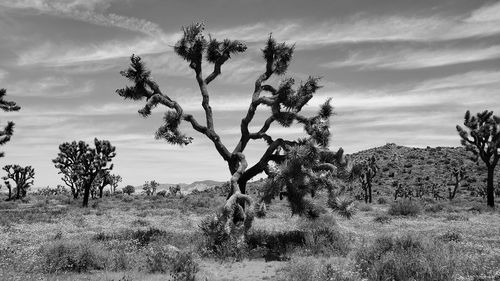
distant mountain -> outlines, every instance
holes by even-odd
[[[205,180],[201,181],[196,181],[190,184],[182,183],[171,184],[167,183],[165,184],[160,184],[158,188],[157,187],[157,191],[166,190],[168,191],[171,186],[175,186],[179,185],[181,188],[181,192],[185,194],[190,193],[194,190],[202,191],[206,189],[214,187],[223,185],[225,182],[219,181],[208,180]],[[142,185],[136,187],[136,190],[141,191],[142,189]]]

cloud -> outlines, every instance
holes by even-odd
[[[50,76],[35,80],[22,80],[12,83],[5,84],[10,89],[9,94],[13,96],[26,97],[49,98],[68,98],[85,96],[93,92],[95,88],[95,85],[93,81],[87,81],[79,84],[66,77],[60,77]]]
[[[467,20],[469,22],[485,23],[486,22],[496,22],[500,21],[500,2],[495,3],[487,4],[473,11],[470,16]]]
[[[392,69],[396,70],[425,68],[430,67],[435,67],[488,60],[500,58],[500,46],[489,46],[491,47],[434,49],[414,49],[410,48],[393,50],[393,48],[384,49],[383,51],[377,50],[368,50],[352,52],[346,60],[342,61],[334,61],[321,65],[330,68],[353,67],[358,67],[362,69]]]
[[[449,16],[444,15],[406,16],[395,15],[387,16],[372,16],[361,13],[344,19],[334,19],[318,23],[313,23],[295,19],[291,20],[272,21],[216,30],[212,33],[217,37],[228,37],[246,41],[250,43],[264,42],[271,32],[273,36],[279,40],[297,44],[297,48],[301,49],[330,44],[407,41],[424,42],[432,42],[500,35],[500,4],[493,4],[481,7],[468,14]]]
[[[50,15],[63,17],[86,22],[98,25],[122,28],[127,30],[139,32],[153,36],[161,36],[165,33],[157,24],[146,20],[132,17],[128,17],[112,13],[106,14],[99,12],[105,10],[109,7],[111,0],[23,0],[0,0],[0,5],[6,7],[14,9],[27,9]]]
[[[81,46],[70,44],[56,44],[47,42],[35,48],[25,51],[19,52],[17,64],[20,66],[39,65],[52,67],[69,66],[77,64],[83,64],[91,62],[96,62],[131,56],[133,54],[148,54],[164,52],[168,46],[163,39],[141,38],[137,38],[125,41],[117,41],[119,40],[105,42],[101,44],[94,44]]]

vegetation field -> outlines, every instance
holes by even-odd
[[[197,194],[172,198],[156,196],[118,194],[91,201],[91,208],[83,208],[68,195],[46,196],[34,195],[25,201],[1,202],[0,233],[0,280],[411,280],[500,280],[500,213],[486,207],[480,199],[465,196],[451,202],[428,200],[399,201],[399,205],[386,197],[379,197],[376,204],[355,203],[350,220],[329,209],[319,210],[325,214],[315,220],[292,216],[285,200],[272,202],[264,217],[256,218],[246,242],[247,248],[239,253],[223,244],[217,249],[200,227],[209,215],[225,201],[225,197],[212,189]],[[326,195],[320,194],[313,200],[327,204]],[[403,206],[408,212],[400,212]]]

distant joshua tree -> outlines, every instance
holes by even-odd
[[[184,28],[182,37],[174,46],[175,53],[184,59],[193,71],[202,99],[201,105],[205,113],[204,124],[200,123],[193,115],[186,113],[179,103],[168,94],[162,91],[159,86],[153,79],[140,57],[132,55],[130,68],[120,73],[134,84],[117,90],[118,95],[126,99],[139,100],[146,100],[146,105],[138,112],[144,117],[151,115],[152,110],[159,105],[166,107],[163,125],[156,131],[156,138],[165,140],[169,143],[179,145],[189,145],[193,138],[185,135],[179,130],[181,122],[188,122],[194,130],[206,136],[213,143],[215,148],[227,165],[231,175],[230,184],[230,191],[225,205],[223,218],[227,223],[226,229],[244,228],[248,231],[253,219],[253,200],[246,192],[246,183],[255,176],[263,172],[272,176],[269,163],[281,164],[285,159],[285,155],[293,147],[306,143],[271,137],[267,132],[273,123],[277,123],[284,127],[289,127],[295,122],[302,125],[308,135],[308,139],[326,154],[329,135],[328,121],[333,112],[329,99],[321,107],[319,113],[311,118],[300,114],[301,110],[309,101],[320,87],[318,77],[310,77],[296,87],[294,78],[285,78],[277,87],[264,83],[273,76],[283,76],[287,71],[294,52],[294,46],[278,42],[270,35],[262,51],[265,64],[262,72],[255,81],[248,110],[240,123],[241,136],[235,148],[230,151],[215,130],[208,86],[222,73],[222,67],[232,56],[245,52],[248,47],[241,41],[225,39],[221,41],[209,36],[208,40],[204,35],[204,24],[193,24]],[[266,142],[268,146],[258,162],[249,168],[244,152],[249,141],[261,140]],[[258,131],[251,132],[249,127],[259,106],[267,106],[270,110],[270,114]],[[214,68],[205,78],[202,69],[204,59]],[[306,189],[296,194],[303,197],[311,189]],[[332,160],[339,157],[323,157]]]
[[[18,165],[7,165],[2,168],[7,172],[7,176],[2,177],[9,191],[7,200],[20,199],[25,197],[27,193],[28,188],[33,184],[35,172],[31,166],[22,167]],[[12,198],[12,186],[10,181],[13,181],[16,185],[14,190],[16,194]]]
[[[111,177],[111,183],[112,193],[115,193],[119,183],[122,182],[122,177],[120,175],[116,175],[112,174]]]
[[[157,188],[160,185],[155,181],[153,180],[149,182],[147,180],[143,186],[143,189],[147,196],[154,195],[155,195]]]
[[[373,156],[368,159],[359,163],[354,165],[351,171],[350,180],[358,179],[361,185],[361,187],[364,192],[364,197],[365,203],[372,203],[372,179],[376,176],[379,169],[376,162],[376,158]]]
[[[465,166],[461,166],[460,168],[454,166],[451,172],[451,177],[453,181],[454,186],[452,190],[449,186],[448,189],[448,194],[449,192],[448,199],[452,201],[455,197],[461,182],[461,181],[465,179],[466,175],[466,171]]]
[[[94,181],[97,177],[106,173],[113,168],[113,165],[109,163],[116,156],[115,147],[111,145],[109,141],[105,140],[99,140],[95,137],[94,142],[95,148],[91,148],[88,144],[83,141],[78,142],[74,141],[70,143],[66,142],[59,146],[60,153],[59,151],[57,158],[52,161],[64,176],[70,175],[69,179],[73,180],[74,179],[80,184],[84,193],[82,206],[87,207],[89,198]]]
[[[12,101],[8,101],[4,100],[4,98],[6,94],[6,89],[0,89],[0,109],[7,112],[15,111],[19,111],[21,107],[16,104],[16,103]],[[3,145],[10,141],[11,136],[12,137],[14,129],[14,123],[10,120],[5,127],[1,130],[0,131],[0,145]],[[0,158],[4,157],[4,152],[0,152]]]
[[[456,128],[461,138],[461,143],[467,151],[471,151],[473,154],[473,160],[478,161],[479,157],[486,164],[487,170],[487,185],[486,189],[487,205],[494,208],[494,170],[500,158],[499,150],[500,148],[500,117],[493,115],[493,111],[486,110],[475,115],[477,116],[471,116],[470,111],[465,112],[464,123],[466,130],[457,124]]]

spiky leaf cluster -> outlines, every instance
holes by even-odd
[[[6,89],[0,89],[0,109],[6,112],[19,111],[20,107],[14,102],[5,100],[4,98],[6,95]],[[10,141],[14,131],[14,123],[10,120],[5,127],[1,130],[0,131],[0,145],[3,145]],[[4,152],[0,152],[0,158],[4,156]]]
[[[207,47],[206,56],[206,60],[209,62],[214,64],[227,59],[233,54],[242,53],[246,51],[247,47],[245,43],[237,40],[233,40],[225,39],[221,42],[211,37]]]
[[[333,186],[333,179],[335,176],[332,166],[338,165],[336,156],[325,156],[330,154],[324,151],[326,150],[310,140],[301,144],[288,147],[285,154],[285,160],[277,168],[275,174],[268,179],[265,185],[264,201],[268,202],[273,198],[281,193],[286,195],[291,208],[292,214],[306,215],[312,203],[306,199],[306,195],[314,196],[317,191],[324,188],[331,189]]]
[[[192,142],[193,138],[181,133],[179,129],[179,126],[181,122],[181,117],[177,112],[173,111],[167,111],[164,116],[164,124],[157,131],[155,135],[155,139],[165,139],[168,143],[176,145],[186,145]]]
[[[203,23],[195,23],[182,28],[183,34],[182,38],[176,43],[174,47],[174,51],[180,56],[188,62],[197,64],[202,62],[201,61],[203,53],[207,47],[207,41],[203,34],[205,28]]]
[[[271,66],[272,72],[278,75],[282,75],[286,73],[293,55],[294,49],[294,45],[288,45],[285,43],[277,43],[275,39],[271,36],[268,37],[265,48],[261,51],[263,51],[263,56],[267,63]]]
[[[130,67],[126,70],[119,73],[134,83],[134,87],[126,86],[125,88],[119,89],[116,91],[120,96],[126,98],[124,99],[140,100],[151,95],[150,89],[148,89],[148,83],[151,83],[150,77],[151,73],[146,67],[139,56],[132,55],[130,59],[131,61]]]

